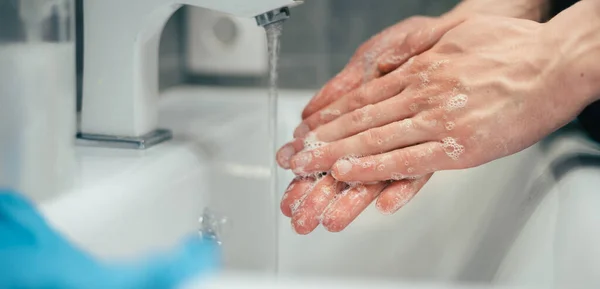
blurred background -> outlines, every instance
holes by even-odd
[[[358,46],[375,33],[401,20],[414,15],[425,15],[436,16],[452,8],[459,0],[306,0],[304,4],[293,9],[291,19],[285,23],[282,41],[279,74],[279,84],[281,88],[306,89],[317,89],[343,68]],[[166,24],[161,41],[160,52],[160,89],[163,90],[182,83],[225,86],[264,86],[266,82],[266,48],[264,32],[249,19],[242,21],[194,7],[182,7]],[[211,56],[206,50],[211,41],[216,46],[221,45],[220,54]],[[242,61],[226,63],[208,63],[213,59],[242,59]],[[77,20],[82,21],[82,0],[77,0]],[[78,74],[80,82],[83,67],[80,54],[78,64]],[[79,51],[82,51],[82,31],[78,31]],[[215,67],[222,68],[217,74]],[[78,23],[77,27],[83,27],[83,23]],[[226,54],[227,49],[234,52]]]

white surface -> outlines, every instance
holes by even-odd
[[[278,255],[280,274],[295,276],[374,278],[387,280],[422,281],[445,283],[480,282],[485,284],[538,285],[545,287],[569,284],[597,285],[598,277],[593,273],[600,258],[596,245],[600,231],[596,221],[600,216],[598,197],[591,191],[600,186],[600,167],[591,161],[578,163],[577,155],[585,154],[593,160],[600,155],[597,147],[571,128],[565,128],[546,140],[520,153],[471,170],[438,172],[415,199],[394,216],[382,216],[371,207],[343,232],[335,234],[319,229],[307,236],[297,236],[292,230],[287,219],[280,217],[278,238],[279,249],[275,250],[272,211],[279,208],[268,197],[268,159],[273,154],[268,151],[266,90],[183,88],[170,90],[161,101],[161,125],[175,129],[175,142],[151,149],[139,155],[117,151],[91,151],[80,149],[77,155],[83,172],[88,172],[79,191],[43,206],[50,219],[87,249],[107,258],[118,258],[159,248],[196,229],[194,222],[205,204],[231,218],[232,226],[225,238],[226,266],[231,269],[270,271],[275,265],[272,258]],[[288,139],[299,120],[299,113],[312,92],[284,91],[280,100],[279,144]],[[292,176],[289,171],[279,175],[280,193]],[[185,172],[198,172],[194,176],[176,182]]]
[[[467,285],[446,284],[426,282],[402,282],[386,280],[368,279],[346,278],[342,280],[330,278],[313,278],[285,276],[281,276],[274,278],[265,276],[234,273],[228,273],[221,276],[214,276],[208,279],[202,279],[194,280],[183,286],[184,289],[243,289],[302,289],[306,288],[325,289],[357,289],[361,288],[380,289],[482,289],[523,289],[527,288],[532,289],[535,287],[513,287],[499,286],[487,284]]]
[[[75,131],[75,50],[74,43],[57,44],[53,43],[40,43],[36,44],[0,44],[0,187],[9,187],[19,190],[31,198],[38,201],[50,198],[70,187],[74,165],[73,146]]]
[[[187,55],[186,63],[189,71],[198,74],[223,75],[242,75],[261,76],[266,74],[268,68],[267,47],[264,29],[256,24],[255,18],[241,18],[201,8],[191,7],[186,12],[186,29],[187,33],[186,42],[187,47],[186,51]],[[231,43],[223,43],[215,34],[215,28],[219,21],[228,21],[235,26],[236,35]]]
[[[252,17],[274,9],[299,3],[291,0],[126,0],[104,0],[100,1],[84,1],[85,20],[83,100],[81,123],[81,131],[85,133],[119,136],[142,136],[156,129],[157,122],[158,80],[158,52],[161,32],[168,18],[183,4],[193,5],[244,17]]]
[[[76,155],[78,165],[77,184],[72,190],[53,199],[41,204],[41,209],[55,226],[83,248],[102,258],[113,259],[125,259],[158,250],[164,249],[174,245],[186,235],[196,232],[198,228],[198,219],[207,203],[207,172],[206,161],[199,155],[194,153],[193,144],[175,141],[146,151],[108,149],[102,148],[78,147]]]

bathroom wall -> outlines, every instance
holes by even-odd
[[[284,88],[317,89],[343,68],[357,47],[371,36],[388,26],[413,15],[425,15],[436,16],[450,9],[461,0],[305,0],[304,4],[292,9],[292,19],[286,22],[282,38],[279,77],[280,86]],[[161,40],[160,55],[160,76],[159,85],[162,90],[172,86],[184,83],[212,85],[262,86],[266,83],[264,78],[247,77],[249,78],[203,75],[195,75],[187,72],[185,67],[186,15],[185,7],[175,13],[165,26]],[[81,87],[81,76],[83,72],[82,56],[84,52],[81,45],[83,38],[82,32],[83,18],[82,0],[76,0],[78,21],[78,44],[79,52],[78,63],[79,91]]]
[[[279,83],[282,88],[316,89],[342,69],[357,47],[371,36],[388,26],[413,15],[439,15],[454,6],[460,0],[305,0],[304,4],[292,9],[292,17],[285,24],[282,40]],[[182,43],[185,39],[185,22],[181,19],[187,16],[181,11],[168,22],[164,32],[161,47],[161,89],[183,82],[217,85],[249,85],[258,86],[266,84],[260,79],[233,77],[217,77],[193,75],[185,71],[185,56]]]

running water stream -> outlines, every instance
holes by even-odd
[[[278,252],[279,247],[278,244],[278,203],[279,201],[277,189],[277,165],[276,161],[277,139],[277,118],[278,98],[277,81],[278,75],[277,68],[280,46],[280,37],[282,33],[283,25],[283,21],[279,21],[265,26],[268,45],[269,71],[268,113],[269,131],[271,159],[271,175],[270,194],[272,199],[274,224],[274,241],[275,248],[272,248]],[[278,253],[275,253],[274,270],[277,273],[278,265]]]

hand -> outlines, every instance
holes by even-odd
[[[292,218],[292,225],[298,234],[309,234],[321,223],[328,231],[339,232],[345,228],[378,196],[377,207],[383,214],[390,214],[395,212],[418,192],[431,176],[429,175],[419,179],[405,180],[392,183],[381,183],[364,186],[363,185],[353,186],[335,181],[330,175],[319,179],[312,177],[295,179],[290,185],[281,203],[281,209],[284,215]],[[415,54],[423,51],[442,35],[451,21],[443,21],[439,18],[419,17],[412,17],[389,28],[372,38],[359,48],[344,70],[325,86],[309,103],[302,114],[305,123],[294,131],[295,137],[303,137],[312,128],[332,120],[351,108],[329,110],[314,112],[340,100],[345,94],[382,75],[378,62],[379,57],[400,51],[398,47],[405,50],[404,59],[399,57],[387,57],[386,69],[391,69]],[[290,168],[289,159],[298,152],[311,149],[318,144],[308,143],[306,147],[303,139],[297,138],[278,151],[277,158],[279,165],[284,168]]]
[[[175,288],[189,279],[212,270],[216,263],[218,249],[210,241],[202,241],[198,236],[194,236],[168,254],[158,256],[133,264],[110,264],[100,263],[91,256],[73,246],[49,226],[43,218],[29,202],[17,193],[0,190],[0,273],[0,287],[5,288],[113,288],[117,289],[150,288]]]
[[[431,174],[417,179],[410,179],[389,183],[384,182],[370,185],[350,185],[336,182],[330,175],[320,178],[311,177],[295,179],[290,185],[281,203],[281,208],[284,215],[292,218],[292,225],[298,234],[309,234],[321,223],[330,232],[339,232],[348,226],[374,199],[378,197],[377,207],[383,214],[393,214],[417,193],[431,176]],[[324,87],[309,103],[303,113],[304,124],[295,130],[294,135],[302,138],[311,128],[327,122],[348,111],[349,107],[345,109],[322,110],[317,113],[313,112],[334,103],[341,101],[341,97],[365,83],[383,75],[381,68],[390,70],[404,62],[410,57],[430,47],[456,20],[445,20],[441,18],[413,17],[389,28],[374,37],[360,47],[344,70]],[[320,144],[303,140],[298,138],[281,148],[277,154],[278,164],[285,169],[290,168],[289,160],[296,152],[311,150]],[[378,59],[385,55],[391,55],[400,51],[404,52],[402,57],[386,57],[386,65],[378,65]]]
[[[440,18],[415,17],[402,22],[375,36],[359,48],[345,69],[322,89],[307,106],[302,115],[303,123],[296,129],[294,136],[298,138],[283,147],[277,154],[278,163],[284,168],[290,168],[289,159],[298,152],[310,150],[323,144],[310,139],[306,142],[299,137],[305,137],[308,132],[339,117],[344,112],[361,107],[361,99],[366,96],[360,86],[375,80],[398,67],[409,58],[430,47],[449,29],[466,17],[475,14],[495,14],[529,19],[538,21],[542,18],[545,0],[517,0],[509,2],[501,2],[485,0],[469,0],[462,3]],[[426,183],[433,174],[427,174],[421,177],[390,182],[380,186],[366,186],[367,194],[362,194],[361,206],[351,208],[352,202],[338,201],[337,195],[329,195],[314,186],[315,178],[296,179],[291,184],[282,201],[282,210],[285,216],[292,217],[292,224],[298,233],[306,234],[314,230],[322,218],[324,227],[330,231],[341,231],[378,195],[376,206],[384,215],[393,213],[406,204]],[[364,188],[348,188],[348,184],[335,182],[334,192],[339,193],[343,191],[347,195]],[[344,110],[344,99],[346,94],[357,96],[354,104],[349,104]],[[311,208],[307,204],[313,200],[327,200],[327,204]],[[333,109],[326,107],[337,100],[342,103],[341,109]],[[398,32],[395,41],[384,41],[389,37]],[[331,182],[332,178],[328,176],[318,183]],[[334,215],[332,211],[340,213],[344,211],[351,213]],[[384,61],[373,61],[373,59],[384,59]],[[403,177],[395,174],[396,179]]]
[[[414,16],[398,23],[382,31],[360,46],[342,71],[326,84],[309,102],[302,113],[302,119],[307,120],[295,129],[294,137],[300,138],[305,136],[309,131],[319,125],[321,121],[335,118],[344,112],[335,110],[323,111],[324,107],[336,101],[346,94],[367,83],[382,76],[385,72],[378,69],[378,59],[382,56],[401,49],[404,55],[400,57],[387,59],[398,65],[435,43],[444,32],[444,25],[451,20],[441,17],[435,17]],[[463,19],[458,17],[452,17],[452,19]]]
[[[526,20],[498,17],[475,17],[448,31],[432,49],[416,57],[391,73],[365,86],[365,107],[344,115],[314,130],[312,138],[329,143],[315,150],[300,153],[292,158],[292,167],[295,172],[307,173],[331,170],[333,176],[339,181],[371,182],[425,175],[440,170],[462,169],[477,166],[501,157],[515,153],[528,147],[574,118],[588,104],[584,100],[576,98],[565,100],[570,90],[563,85],[564,69],[560,60],[560,40],[542,24]],[[397,87],[397,90],[382,91],[377,88],[385,85]],[[352,155],[365,156],[357,158],[347,157]]]
[[[384,182],[379,182],[371,184],[356,184],[350,185],[337,181],[330,175],[315,177],[297,178],[290,184],[281,201],[281,210],[285,216],[290,217],[293,229],[299,234],[308,234],[322,224],[324,228],[331,232],[338,232],[344,229],[369,205],[377,198],[376,204],[378,209],[385,214],[391,214],[395,212],[410,200],[422,187],[428,180],[430,176],[412,180],[401,180],[390,183]]]
[[[493,15],[540,21],[545,17],[548,0],[514,0],[508,1],[486,0],[463,0],[454,8],[440,17],[433,17],[415,16],[402,21],[384,30],[376,35],[359,47],[344,69],[321,89],[306,106],[302,114],[302,119],[305,120],[312,116],[313,119],[303,123],[295,130],[294,137],[300,138],[319,125],[321,119],[328,121],[342,114],[339,110],[322,110],[325,106],[337,100],[347,93],[372,80],[378,78],[403,63],[411,57],[430,47],[455,23],[473,15]],[[384,71],[377,69],[376,60],[396,49],[396,58],[386,58],[393,63],[386,64]]]

